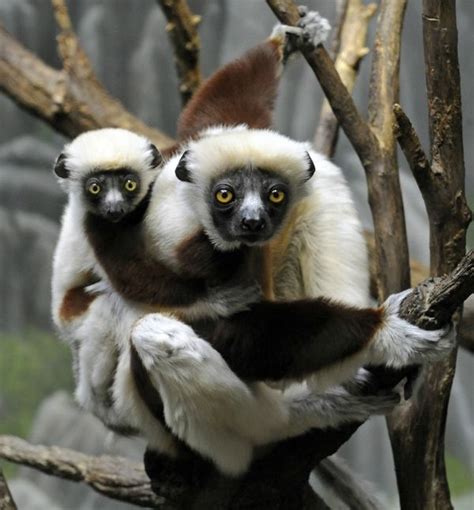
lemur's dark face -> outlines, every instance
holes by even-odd
[[[142,185],[140,177],[136,171],[124,168],[125,169],[119,169],[100,171],[94,171],[88,174],[83,178],[82,185],[82,189],[84,201],[87,208],[91,213],[104,218],[109,221],[114,222],[118,222],[128,214],[134,210],[142,197],[141,189]]]
[[[238,241],[244,244],[251,245],[259,244],[267,241],[274,236],[283,222],[291,199],[289,184],[280,176],[267,170],[251,168],[253,169],[237,169],[227,172],[211,183],[209,191],[209,204],[214,227],[223,240],[230,242]]]

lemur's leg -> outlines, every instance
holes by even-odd
[[[388,390],[371,395],[356,395],[349,393],[343,386],[335,386],[321,393],[312,393],[308,391],[302,394],[292,394],[291,389],[285,392],[285,401],[289,407],[290,418],[288,426],[285,432],[287,437],[293,437],[303,434],[312,428],[324,429],[329,428],[336,428],[342,425],[355,422],[364,422],[372,415],[382,415],[390,413],[400,401],[400,393],[395,390]],[[284,439],[285,436],[275,439],[277,440]]]
[[[149,314],[137,322],[132,332],[131,341],[146,373],[146,377],[156,392],[155,397],[149,392],[140,396],[145,399],[161,399],[163,404],[162,417],[175,436],[181,439],[193,449],[206,458],[210,458],[221,471],[230,475],[240,474],[248,468],[252,458],[253,444],[249,437],[242,434],[237,425],[242,419],[242,414],[247,414],[252,418],[259,409],[254,395],[250,388],[233,373],[218,352],[206,341],[198,337],[190,327],[183,323],[160,314]],[[285,421],[286,416],[279,417],[278,410],[264,419],[268,421],[272,419]],[[139,367],[135,363],[135,379],[143,381],[143,375],[136,372]],[[155,403],[151,401],[146,404],[152,408]],[[260,422],[264,429],[265,423]]]
[[[452,350],[454,336],[451,327],[433,331],[422,330],[399,317],[399,307],[407,293],[403,292],[392,296],[379,308],[358,309],[324,299],[303,300],[290,302],[262,302],[250,306],[250,310],[219,321],[212,335],[212,344],[221,354],[235,373],[246,380],[275,380],[301,378],[316,374],[324,385],[337,384],[351,376],[357,368],[367,363],[384,364],[395,367],[438,359]]]
[[[254,446],[266,444],[302,434],[313,428],[328,428],[355,421],[364,421],[372,414],[386,414],[399,402],[399,394],[390,390],[374,395],[362,395],[359,388],[367,384],[366,379],[360,380],[354,395],[340,386],[322,394],[314,394],[303,385],[287,390],[284,395],[279,391],[271,389],[263,383],[245,384],[230,369],[223,359],[208,342],[198,337],[190,327],[178,321],[159,314],[149,314],[137,322],[131,336],[132,343],[146,373],[146,377],[157,393],[153,397],[149,390],[140,396],[151,401],[146,404],[152,409],[153,400],[163,399],[162,418],[174,434],[203,456],[211,459],[225,474],[236,475],[245,471],[251,461]],[[143,387],[143,375],[137,374]]]

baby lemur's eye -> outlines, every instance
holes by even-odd
[[[215,194],[215,198],[218,203],[221,204],[225,205],[230,203],[234,198],[234,194],[233,193],[230,189],[226,188],[220,188]]]
[[[101,191],[101,186],[96,182],[92,182],[88,187],[88,191],[93,195],[98,195]]]
[[[277,204],[283,202],[286,196],[285,192],[276,188],[274,188],[274,189],[270,191],[269,198],[270,202]]]
[[[126,191],[131,192],[135,191],[137,188],[137,182],[134,180],[129,178],[129,179],[126,180],[124,184],[124,187]]]

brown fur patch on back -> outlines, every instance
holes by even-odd
[[[282,49],[276,41],[268,40],[247,52],[240,58],[228,64],[216,72],[200,87],[181,114],[178,123],[178,139],[183,140],[192,138],[205,128],[218,125],[225,125],[230,126],[245,123],[251,128],[269,128],[272,124],[272,115],[278,87],[282,54]]]
[[[61,320],[68,322],[84,314],[96,297],[96,295],[90,294],[85,291],[85,286],[80,286],[68,290],[65,295],[62,302],[59,314]]]

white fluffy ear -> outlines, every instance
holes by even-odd
[[[316,169],[313,161],[308,152],[306,152],[306,156],[308,164],[307,171],[307,177],[306,181],[310,179],[314,174]]]
[[[180,159],[176,168],[175,173],[178,179],[184,182],[192,182],[191,175],[189,168],[187,166],[187,158],[190,152],[191,151],[187,150],[183,154]]]
[[[67,158],[65,153],[63,151],[58,157],[55,162],[54,167],[54,173],[59,177],[63,179],[67,179],[69,176],[69,171],[66,165]]]

